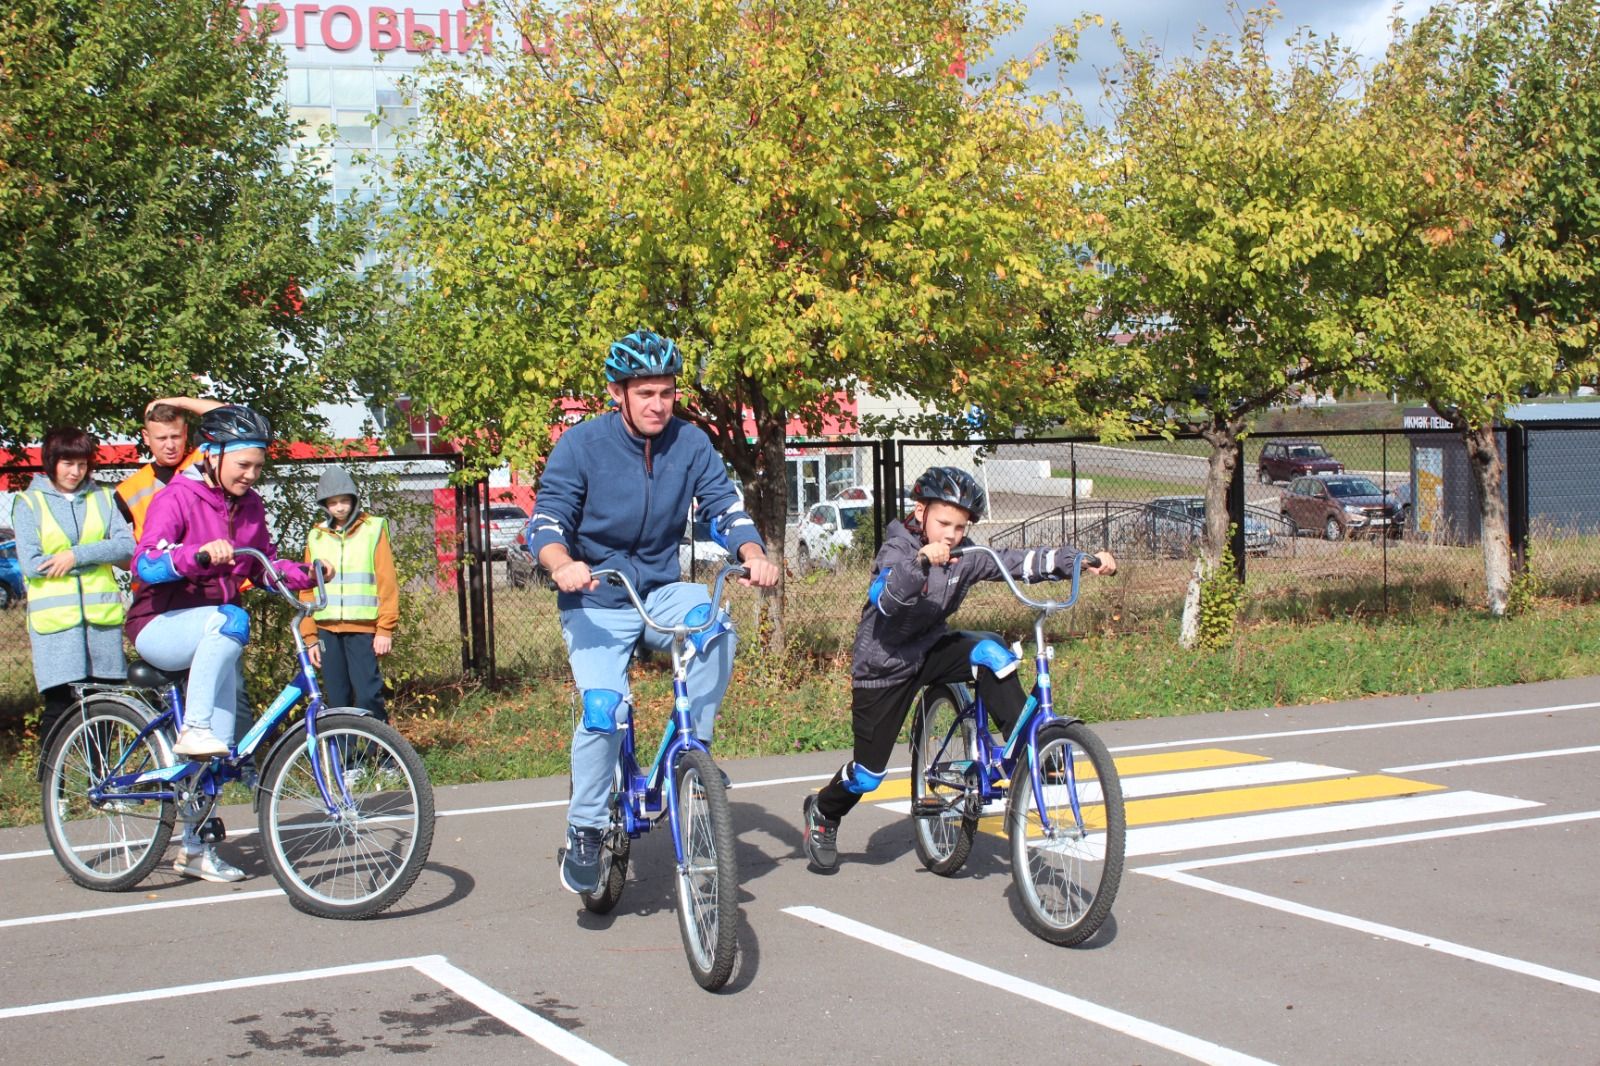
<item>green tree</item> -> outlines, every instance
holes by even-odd
[[[1600,72],[1600,15],[1590,0],[1515,1],[1441,6],[1406,32],[1377,73],[1369,105],[1404,151],[1390,151],[1385,170],[1397,210],[1391,245],[1372,257],[1376,283],[1360,302],[1374,348],[1380,350],[1394,377],[1416,390],[1463,434],[1479,502],[1488,609],[1497,616],[1506,610],[1513,568],[1504,491],[1504,461],[1494,431],[1509,407],[1539,393],[1565,390],[1596,373],[1595,322],[1600,313]]]
[[[1200,581],[1219,564],[1228,534],[1227,489],[1252,415],[1306,387],[1325,389],[1380,385],[1360,338],[1351,302],[1367,245],[1387,236],[1367,157],[1375,136],[1360,107],[1358,58],[1335,40],[1297,33],[1279,64],[1270,58],[1267,37],[1276,14],[1270,9],[1243,15],[1237,40],[1219,35],[1188,56],[1168,62],[1150,45],[1135,46],[1117,33],[1123,59],[1107,89],[1115,108],[1110,161],[1088,199],[1100,224],[1089,245],[1104,271],[1090,325],[1101,341],[1100,355],[1080,362],[1078,401],[1110,433],[1129,415],[1161,429],[1197,430],[1211,446],[1206,488],[1207,528],[1185,612],[1183,643],[1195,641]]]
[[[257,34],[235,40],[239,23],[232,0],[19,0],[0,11],[0,375],[6,385],[0,416],[0,444],[34,441],[50,424],[75,423],[102,434],[130,431],[153,396],[192,391],[203,376],[215,395],[257,404],[291,434],[311,429],[314,403],[349,396],[354,381],[374,388],[375,376],[342,355],[331,340],[362,324],[372,305],[354,268],[365,238],[362,224],[338,222],[308,154],[294,150],[296,129],[275,94],[284,74],[279,50]]]
[[[412,292],[405,328],[408,389],[463,440],[478,470],[508,460],[531,467],[548,447],[559,395],[600,396],[602,354],[611,339],[642,326],[676,338],[688,358],[682,413],[705,428],[746,486],[747,501],[773,551],[781,551],[787,502],[784,439],[792,423],[815,430],[845,390],[903,391],[941,411],[1013,409],[1053,371],[1028,352],[1038,292],[1055,283],[1039,270],[1040,250],[1072,239],[1070,204],[1059,197],[1082,153],[1079,117],[1025,89],[1044,53],[981,78],[966,73],[1021,16],[1016,6],[959,0],[585,0],[500,14],[496,27],[514,21],[533,45],[512,56],[504,45],[465,68],[433,69],[418,85],[427,121],[393,178],[400,204],[390,244],[425,283]]]

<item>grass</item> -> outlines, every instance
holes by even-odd
[[[1423,606],[1401,617],[1326,617],[1303,603],[1279,610],[1258,606],[1256,620],[1243,626],[1231,646],[1202,654],[1177,649],[1173,616],[1151,617],[1135,632],[1118,631],[1115,601],[1102,606],[1101,628],[1067,641],[1064,628],[1051,636],[1058,644],[1056,699],[1089,721],[1148,718],[1528,682],[1591,675],[1600,643],[1600,604],[1543,600],[1526,616],[1496,620],[1468,610]],[[465,685],[410,693],[394,706],[394,721],[421,751],[436,785],[564,774],[571,728],[572,686],[566,678],[532,677],[494,689]],[[832,653],[766,657],[748,650],[741,654],[718,729],[717,752],[725,758],[850,747],[848,653],[836,641]],[[30,722],[0,734],[0,825],[29,824],[38,820],[35,741]],[[641,749],[651,751],[670,710],[670,681],[663,658],[642,665],[635,679]],[[1018,615],[981,602],[962,612],[961,624],[1021,636]]]
[[[1203,491],[1203,485],[1195,482],[1174,482],[1098,473],[1082,475],[1093,480],[1093,496],[1083,498],[1082,503],[1088,506],[1102,500],[1139,500],[1171,495],[1191,496]],[[1065,478],[1070,476],[1070,471],[1057,469],[1052,472],[1054,477]]]

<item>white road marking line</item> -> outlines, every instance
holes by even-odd
[[[971,961],[811,905],[785,907],[783,912],[932,967],[1019,996],[1200,1062],[1240,1066],[1267,1062],[1202,1039]]]
[[[1384,846],[1393,844],[1412,843],[1515,829],[1540,827],[1600,819],[1600,810],[1595,810],[1407,833],[1374,838],[1309,845],[1236,855],[1197,859],[1156,866],[1135,868],[1132,872],[1161,877],[1170,872],[1176,872]]]
[[[1600,744],[1591,746],[1556,749],[1419,764],[1385,769],[1380,772],[1396,774],[1536,759],[1600,752]]]
[[[1493,712],[1481,712],[1449,716],[1336,726],[1320,727],[1215,737],[1199,737],[1191,739],[1112,747],[1112,752],[1166,749],[1202,744],[1207,745],[1248,741],[1441,724],[1552,713],[1564,711],[1600,708],[1600,701]]]
[[[553,1053],[578,1066],[626,1066],[622,1061],[526,1007],[450,963],[444,956],[434,955],[415,960],[417,970],[515,1030],[535,1041]]]
[[[1128,857],[1188,851],[1290,837],[1376,828],[1400,823],[1482,815],[1541,806],[1538,802],[1469,791],[1435,793],[1384,800],[1376,800],[1135,828],[1127,832],[1125,853]]]
[[[1188,873],[1171,872],[1160,875],[1163,879],[1289,914],[1364,933],[1592,993],[1600,993],[1600,980],[1403,929],[1208,880]]]
[[[71,912],[61,912],[8,919],[0,922],[0,929],[129,914],[230,902],[253,900],[284,895],[282,889],[268,889],[248,892],[236,892],[189,899],[161,901]]]
[[[583,1040],[481,981],[441,955],[420,955],[407,959],[389,959],[258,976],[117,993],[0,1009],[0,1021],[100,1007],[111,1007],[220,992],[358,976],[390,970],[414,970],[576,1066],[627,1066],[621,1060]]]

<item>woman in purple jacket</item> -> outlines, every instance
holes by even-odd
[[[260,569],[255,560],[234,558],[235,547],[251,547],[266,554],[289,589],[309,588],[316,580],[305,564],[278,559],[266,525],[264,503],[252,487],[261,475],[272,430],[267,420],[247,407],[231,405],[214,409],[202,418],[199,433],[203,457],[176,477],[152,502],[133,563],[139,584],[125,626],[140,656],[162,671],[189,670],[184,727],[173,750],[182,757],[201,758],[227,755],[236,733],[242,690],[242,652],[249,639],[249,616],[238,603],[242,584]],[[173,864],[178,873],[214,881],[235,881],[245,876],[200,841],[194,826],[185,826],[183,855]],[[206,566],[198,561],[202,551],[209,557]]]

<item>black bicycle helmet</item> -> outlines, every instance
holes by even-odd
[[[956,505],[967,511],[973,521],[981,520],[987,512],[987,495],[970,473],[957,467],[939,466],[927,469],[915,482],[911,494],[913,498],[925,503],[939,501]]]
[[[608,382],[619,382],[638,377],[677,376],[683,367],[682,357],[673,341],[662,337],[649,330],[638,330],[611,344],[605,363],[605,370]]]
[[[220,452],[232,447],[251,447],[266,448],[273,440],[271,425],[264,416],[243,405],[225,405],[214,409],[202,416],[199,428],[200,443],[209,451]]]

